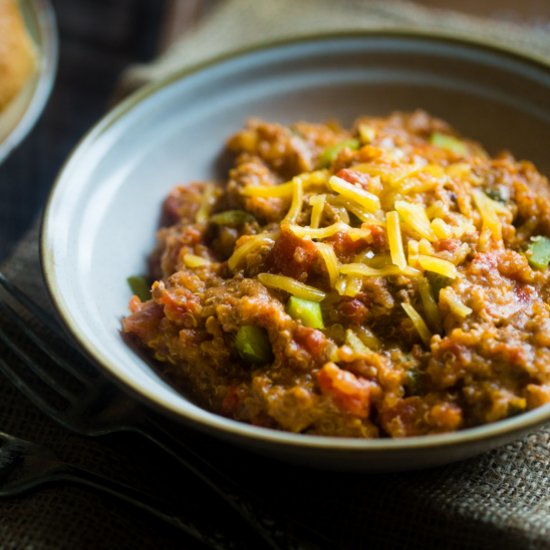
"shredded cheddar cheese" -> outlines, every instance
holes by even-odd
[[[423,277],[419,280],[418,287],[421,300],[425,315],[429,325],[435,332],[440,332],[441,328],[441,318],[437,302],[436,301],[427,279]]]
[[[454,279],[458,277],[458,272],[454,264],[446,260],[431,256],[419,255],[417,259],[418,264],[426,271],[430,271],[449,278],[450,279]]]
[[[197,223],[206,223],[209,217],[210,211],[216,199],[217,194],[216,191],[216,186],[212,184],[207,184],[204,190],[199,208],[196,214],[195,219]]]
[[[441,304],[446,304],[451,311],[457,316],[461,319],[468,317],[473,311],[470,307],[466,306],[457,296],[454,290],[450,287],[446,287],[441,290],[439,296]]]
[[[295,177],[292,182],[292,200],[290,208],[286,216],[281,223],[295,223],[302,209],[303,197],[303,180],[299,177]]]
[[[375,268],[359,263],[350,263],[341,265],[339,272],[342,274],[346,274],[367,277],[381,277],[399,275],[403,275],[411,277],[416,277],[420,275],[419,271],[409,266],[407,266],[402,270],[397,266],[392,265],[381,268]]]
[[[331,196],[327,197],[327,201],[338,206],[342,206],[348,210],[352,214],[356,216],[360,221],[375,225],[383,225],[383,222],[373,214],[358,204],[340,195],[336,196]]]
[[[315,195],[310,198],[309,202],[312,207],[311,216],[310,227],[315,229],[319,228],[325,205],[327,197],[325,193],[320,195]]]
[[[405,229],[412,233],[416,237],[424,238],[431,242],[436,241],[437,237],[432,228],[424,206],[420,204],[403,201],[395,201],[395,209],[399,214],[405,225]]]
[[[499,204],[492,200],[479,189],[475,189],[473,192],[474,201],[481,216],[484,230],[489,233],[494,240],[499,241],[502,239],[502,226],[497,213]]]
[[[365,326],[358,326],[355,333],[358,337],[369,349],[374,350],[379,350],[382,346],[381,342],[372,331]]]
[[[423,319],[413,306],[407,303],[402,303],[401,305],[412,322],[415,328],[422,340],[426,345],[429,345],[432,335],[424,320]]]
[[[272,236],[265,234],[261,234],[251,237],[247,237],[241,245],[236,247],[232,255],[228,260],[228,266],[233,272],[245,259],[248,254],[259,251],[257,250],[265,245],[273,245],[274,243]]]
[[[338,222],[324,228],[318,228],[304,227],[293,224],[289,226],[290,229],[296,236],[314,239],[325,239],[334,235],[340,232],[346,233],[352,228],[348,225],[342,222]]]
[[[183,257],[183,263],[188,267],[192,268],[205,266],[210,264],[210,261],[200,256],[192,254],[185,254]]]
[[[433,231],[438,238],[439,239],[447,239],[452,237],[452,230],[450,226],[446,222],[440,218],[434,218],[430,224]]]
[[[358,276],[353,276],[349,275],[347,278],[347,282],[346,287],[343,293],[345,296],[354,297],[358,295],[361,291],[363,283],[363,278]]]
[[[339,273],[339,262],[334,250],[334,249],[331,245],[324,243],[314,243],[325,264],[329,277],[331,287],[335,286]]]
[[[274,198],[292,198],[295,186],[294,181],[299,178],[302,182],[304,190],[310,190],[316,187],[324,187],[327,181],[328,175],[328,171],[324,170],[320,170],[309,173],[300,174],[288,182],[276,185],[247,185],[242,191],[243,195],[255,197]]]
[[[361,187],[353,184],[337,176],[332,176],[329,180],[329,187],[334,191],[346,198],[356,203],[362,207],[368,212],[375,212],[380,209],[380,202],[379,198]]]
[[[315,302],[320,302],[325,298],[326,294],[322,291],[316,288],[300,282],[295,279],[286,276],[267,273],[260,273],[258,276],[258,280],[267,287],[273,288],[287,292],[292,295],[305,300],[309,300]]]
[[[399,219],[399,214],[395,211],[386,213],[386,225],[390,251],[392,262],[402,270],[406,269],[407,263],[403,246],[400,224]]]
[[[368,355],[370,351],[368,347],[364,343],[353,330],[347,328],[346,333],[346,342],[358,356],[364,355]]]

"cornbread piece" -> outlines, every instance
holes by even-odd
[[[478,143],[462,138],[444,122],[419,111],[411,114],[397,113],[385,118],[362,117],[350,131],[333,124],[296,123],[289,127],[253,120],[227,142],[235,162],[224,183],[199,182],[176,188],[167,199],[156,252],[152,255],[152,296],[133,296],[123,329],[150,351],[168,377],[210,410],[244,422],[300,433],[366,438],[414,436],[454,431],[503,419],[550,402],[550,185],[531,163],[502,154],[492,158]]]
[[[0,0],[0,111],[4,109],[19,93],[35,70],[36,62],[33,44],[28,34],[16,0]]]

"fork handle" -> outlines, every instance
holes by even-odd
[[[274,550],[290,550],[308,548],[317,548],[316,544],[307,543],[296,536],[294,526],[287,521],[273,518],[271,514],[265,510],[263,505],[250,495],[243,494],[243,490],[232,480],[217,468],[175,437],[148,414],[146,413],[132,418],[132,425],[126,426],[128,430],[138,433],[151,441],[182,464],[234,509],[248,524],[252,526],[263,540],[264,547]]]
[[[203,524],[199,521],[186,517],[185,521],[167,510],[166,501],[150,493],[142,491],[131,486],[82,468],[65,464],[48,479],[66,481],[89,487],[114,497],[146,512],[182,531],[199,542],[215,550],[225,550],[235,547],[234,541],[229,541],[226,534],[214,529],[212,524]]]

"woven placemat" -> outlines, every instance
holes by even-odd
[[[550,426],[546,426],[512,444],[461,463],[427,471],[376,476],[313,472],[284,465],[264,471],[262,459],[242,454],[242,464],[234,463],[235,471],[247,470],[242,483],[261,488],[261,497],[270,499],[275,507],[323,531],[334,543],[334,548],[550,548]],[[506,23],[490,23],[454,13],[427,10],[404,2],[309,0],[229,0],[220,5],[209,18],[153,64],[131,68],[124,74],[120,89],[125,92],[180,68],[261,40],[346,29],[385,28],[416,28],[479,39],[542,58],[550,58],[550,36],[545,31]],[[123,506],[85,490],[67,486],[54,486],[25,498],[0,501],[0,548],[186,548],[173,532]],[[61,455],[98,470],[138,479],[163,466],[160,458],[136,439],[116,440],[100,445],[73,436],[46,419],[4,380],[0,380],[0,417],[3,429],[54,445]],[[48,306],[38,263],[36,228],[32,230],[2,269],[31,295]]]

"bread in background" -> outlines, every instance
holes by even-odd
[[[23,18],[16,0],[0,0],[0,112],[4,109],[17,95],[23,88],[35,70],[36,64],[36,57],[33,43],[27,32]]]

